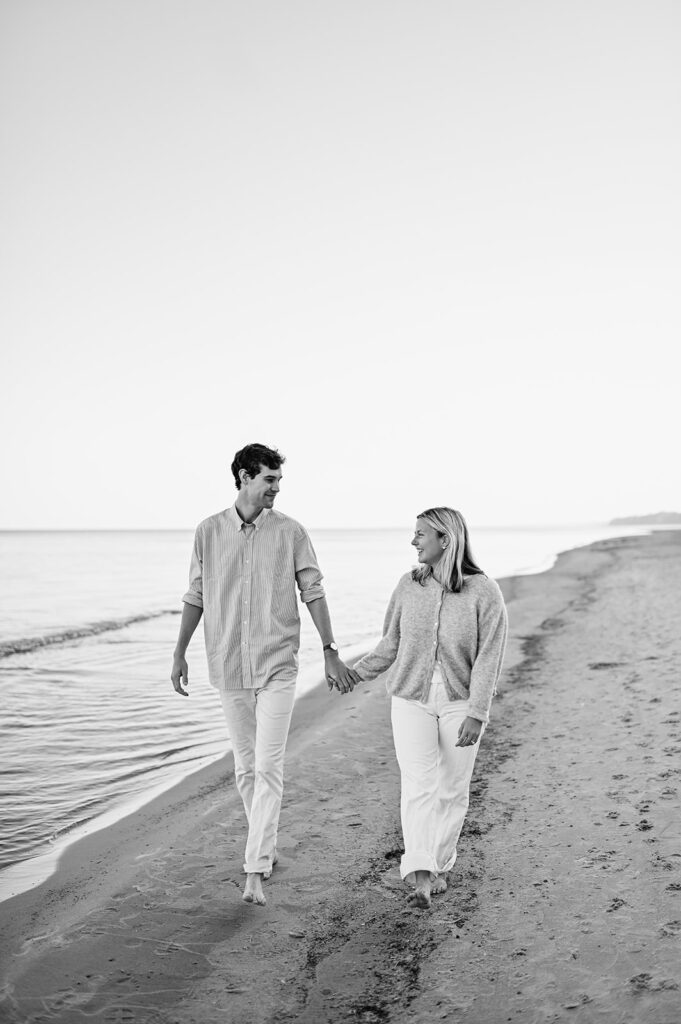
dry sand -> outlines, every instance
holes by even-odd
[[[680,1023],[681,850],[679,813],[681,649],[681,532],[601,542],[566,554],[549,573],[504,581],[511,625],[510,653],[474,775],[471,805],[451,886],[429,912],[407,909],[399,872],[398,779],[390,732],[388,701],[380,681],[343,698],[321,688],[296,706],[287,762],[287,785],[280,829],[280,863],[266,887],[266,908],[241,903],[244,825],[227,758],[195,775],[121,823],[73,845],[48,883],[3,904],[0,954],[4,991],[2,1022],[90,1022],[159,1024],[254,1024],[435,1021],[540,1024],[553,1021],[670,1024]]]

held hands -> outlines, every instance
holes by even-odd
[[[336,687],[340,693],[344,694],[353,690],[355,685],[362,680],[352,669],[348,668],[340,658],[336,652],[325,652],[325,672],[329,691]]]
[[[173,667],[171,673],[171,680],[174,688],[177,693],[185,696],[189,695],[187,689],[183,689],[182,682],[184,679],[184,686],[189,687],[188,665],[186,659],[182,656],[175,655],[173,662]]]
[[[351,669],[346,666],[335,652],[329,652],[325,657],[326,679],[330,691],[335,687],[343,694],[352,691],[357,683],[361,681],[359,676]],[[187,662],[184,657],[175,655],[171,675],[171,681],[176,692],[183,696],[188,696],[189,679]]]
[[[459,747],[470,746],[474,745],[479,739],[482,728],[482,723],[476,719],[471,717],[467,717],[459,728],[458,739],[455,746]]]

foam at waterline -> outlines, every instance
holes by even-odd
[[[94,636],[107,632],[121,630],[131,625],[151,620],[168,615],[181,615],[181,609],[164,609],[152,612],[139,614],[118,619],[104,620],[67,629],[56,633],[22,638],[0,642],[0,659],[18,654],[29,653],[46,646],[65,644],[69,642]]]
[[[67,849],[77,841],[115,824],[134,813],[196,772],[200,771],[221,758],[231,749],[227,740],[220,742],[220,749],[193,762],[189,770],[173,776],[149,789],[127,797],[119,804],[62,833],[45,852],[0,870],[0,902],[22,893],[43,883],[56,871],[60,859]]]

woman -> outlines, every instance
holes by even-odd
[[[502,664],[507,632],[507,616],[500,588],[474,562],[470,548],[467,526],[461,513],[446,506],[427,510],[418,516],[412,545],[417,549],[419,566],[399,580],[386,613],[382,640],[375,649],[354,666],[355,680],[369,680],[387,671],[386,687],[392,698],[391,714],[395,747],[401,774],[401,815],[405,849],[401,862],[401,876],[415,887],[409,898],[419,908],[429,908],[432,894],[447,890],[446,876],[455,863],[457,843],[468,806],[470,778]]]

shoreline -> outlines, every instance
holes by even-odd
[[[671,530],[592,543],[561,555],[550,572],[501,580],[512,627],[506,662],[473,779],[470,808],[450,889],[427,914],[406,910],[400,874],[399,784],[389,724],[389,704],[380,681],[343,698],[320,687],[299,701],[289,743],[278,867],[267,885],[268,907],[251,908],[240,901],[243,816],[223,759],[192,775],[126,819],[71,846],[49,881],[2,904],[4,923],[0,942],[6,1018],[12,1024],[111,1020],[111,1013],[144,1024],[277,1024],[300,1022],[477,1020],[493,1024],[511,1019],[590,1022],[671,1021],[681,1018],[673,942],[681,927],[681,842],[678,835],[680,725],[674,702],[679,695],[681,536]]]
[[[225,753],[207,754],[201,758],[202,764],[179,772],[176,776],[150,786],[148,790],[127,795],[112,807],[105,808],[85,823],[66,830],[49,846],[36,854],[0,869],[0,906],[6,901],[47,881],[59,868],[59,862],[72,846],[83,838],[103,829],[110,828],[150,803],[175,785],[179,785],[187,778],[218,762],[229,753],[229,744],[227,740]],[[517,570],[511,575],[496,578],[500,585],[517,577],[543,574],[551,571],[560,557],[590,544],[553,552],[541,562]],[[324,686],[315,669],[309,666],[300,673],[298,700],[314,686]],[[646,536],[665,529],[661,527],[632,526],[628,530],[622,526],[614,539],[630,536]],[[350,645],[348,660],[356,660],[371,648],[372,642],[367,641]],[[173,609],[162,613],[155,612],[140,616],[133,616],[116,623],[116,627],[165,614],[177,614]],[[99,627],[112,625],[108,622],[89,625],[72,633],[88,637],[100,631]],[[611,528],[606,524],[596,524],[599,529]],[[517,530],[533,530],[528,527],[516,527]],[[550,532],[555,527],[546,527]],[[56,642],[51,637],[49,643]]]

